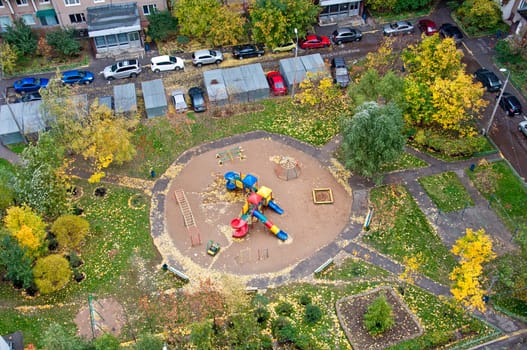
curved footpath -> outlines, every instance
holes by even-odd
[[[457,239],[463,235],[467,227],[479,228],[484,227],[486,231],[491,233],[496,243],[495,248],[499,254],[515,249],[511,235],[493,211],[489,209],[488,203],[471,184],[465,172],[472,164],[476,164],[482,159],[492,162],[500,159],[499,153],[463,161],[451,162],[442,161],[408,148],[407,152],[429,163],[427,167],[390,173],[383,177],[383,184],[403,184],[413,196],[417,203],[447,247],[451,247]],[[363,232],[361,223],[351,220],[334,242],[322,248],[309,258],[305,259],[292,268],[281,274],[271,277],[252,276],[247,286],[261,289],[294,281],[301,281],[311,278],[315,269],[331,258],[340,253],[357,256],[398,276],[404,268],[401,264],[363,244],[359,238]],[[194,156],[213,149],[224,147],[245,141],[262,138],[269,138],[300,150],[316,158],[323,165],[327,167],[331,164],[331,158],[342,139],[338,136],[320,149],[286,136],[268,133],[263,131],[256,131],[215,141],[187,150],[172,164],[182,166]],[[442,173],[446,171],[452,171],[456,173],[474,201],[474,205],[452,213],[443,213],[437,208],[417,181],[419,177]],[[154,239],[160,237],[165,232],[164,207],[166,192],[170,182],[174,175],[168,172],[155,181],[147,181],[139,179],[130,179],[123,181],[124,177],[109,176],[102,181],[132,187],[152,193],[151,224],[151,234]],[[370,180],[357,176],[352,176],[347,180],[353,190],[352,209],[353,217],[365,217],[368,210],[368,201],[369,191],[374,185]],[[478,317],[483,319],[504,333],[513,334],[523,333],[527,325],[522,322],[488,308],[485,314],[475,313]],[[451,296],[449,288],[421,275],[414,284],[438,296]],[[5,158],[14,163],[20,162],[19,156],[0,146],[0,157]],[[175,256],[163,256],[163,260],[178,268],[182,268]],[[75,175],[86,178],[88,174],[77,171]],[[485,348],[492,348],[492,345],[486,344]]]

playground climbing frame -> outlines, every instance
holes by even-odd
[[[187,199],[184,191],[180,189],[176,189],[174,192],[174,196],[179,205],[184,221],[184,224],[189,234],[191,242],[192,247],[202,244],[201,243],[200,233],[196,223],[189,203]]]

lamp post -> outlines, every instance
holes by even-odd
[[[510,71],[504,68],[500,68],[501,73],[502,72],[507,72],[507,76],[504,84],[500,92],[495,105],[492,113],[490,119],[489,123],[485,131],[485,134],[488,134],[492,125],[497,109],[502,97],[510,77]]]
[[[293,81],[292,88],[292,98],[294,98],[297,72],[296,70],[297,66],[298,47],[298,31],[296,27],[295,26],[294,31],[296,37],[295,50],[294,62],[295,60],[294,68],[295,68]]]

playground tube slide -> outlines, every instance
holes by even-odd
[[[276,237],[283,241],[287,240],[288,236],[287,233],[281,230],[269,220],[261,213],[258,210],[254,210],[252,213],[255,217],[265,225],[272,233],[276,235]]]
[[[284,211],[281,207],[278,206],[273,200],[269,201],[268,206],[270,208],[274,211],[280,215],[282,215]]]
[[[248,232],[248,223],[247,221],[242,219],[243,218],[235,218],[231,220],[231,227],[236,230],[235,231],[232,235],[233,238],[242,238],[246,236]]]

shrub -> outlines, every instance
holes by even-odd
[[[138,350],[145,350],[160,349],[163,347],[163,343],[162,339],[151,334],[142,334],[136,344],[135,349]]]
[[[64,56],[68,56],[70,57],[79,55],[81,49],[79,41],[75,39],[75,30],[72,28],[67,28],[50,32],[46,34],[46,39],[48,44],[57,52],[58,52]]]
[[[381,295],[372,302],[369,306],[366,313],[364,315],[364,324],[370,334],[374,336],[378,335],[383,333],[394,325],[394,320],[392,312],[392,307],[387,301],[385,295]]]
[[[265,324],[269,318],[270,316],[270,312],[264,307],[259,307],[254,310],[254,315],[256,319],[259,324]]]
[[[96,350],[118,350],[120,347],[120,343],[118,339],[113,335],[109,333],[106,333],[101,336],[97,338],[93,342]]]
[[[322,312],[320,308],[316,305],[314,305],[310,304],[306,306],[304,318],[306,323],[310,324],[314,324],[318,322],[321,318],[322,316]]]
[[[42,294],[47,294],[61,289],[69,282],[72,276],[72,270],[70,269],[69,262],[62,255],[56,254],[51,255],[38,259],[33,270],[36,285]]]
[[[456,14],[460,17],[468,32],[475,33],[478,31],[482,31],[498,29],[502,22],[501,17],[501,11],[499,6],[496,2],[487,0],[467,0],[456,10]]]
[[[282,302],[276,306],[275,309],[275,310],[278,315],[285,316],[291,316],[294,310],[292,305],[290,303],[286,302]]]
[[[307,294],[302,294],[299,298],[299,303],[304,306],[311,304],[311,297]]]
[[[71,214],[67,214],[59,217],[53,224],[51,228],[52,233],[55,235],[60,247],[64,249],[68,249],[70,250],[77,249],[80,245],[86,234],[89,232],[90,228],[88,221],[81,217]]]
[[[273,320],[271,327],[272,333],[279,343],[290,343],[294,342],[297,337],[297,329],[293,325],[286,317],[281,316]]]

